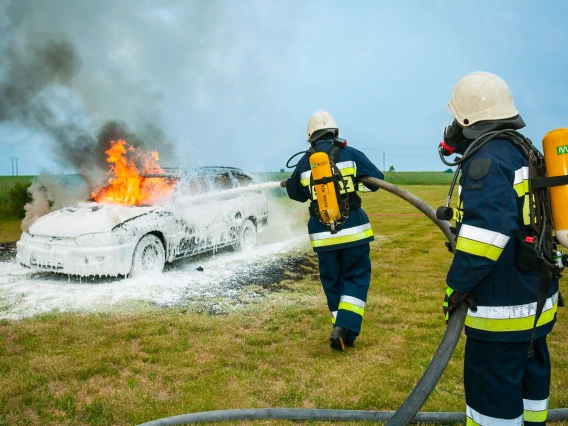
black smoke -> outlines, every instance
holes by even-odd
[[[160,119],[158,111],[141,124],[136,122],[136,129],[121,121],[108,121],[98,128],[83,105],[80,93],[74,85],[76,77],[80,73],[83,62],[78,50],[65,34],[26,32],[24,38],[17,33],[0,8],[0,31],[0,54],[2,58],[0,68],[0,122],[10,123],[44,136],[55,161],[64,168],[73,168],[82,174],[91,186],[96,186],[108,170],[105,151],[109,148],[112,140],[124,139],[138,150],[156,150],[167,159],[173,158],[173,147],[159,126]]]
[[[169,144],[162,130],[156,126],[148,124],[141,130],[134,132],[130,131],[126,123],[119,121],[109,121],[100,128],[97,134],[97,164],[99,168],[104,169],[108,168],[107,157],[105,153],[111,146],[113,141],[124,140],[130,145],[134,147],[140,152],[158,151],[161,158],[166,158],[170,159],[173,155],[173,146]],[[156,141],[163,141],[157,144]]]

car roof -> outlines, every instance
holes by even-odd
[[[204,166],[200,167],[196,167],[183,169],[183,168],[163,167],[164,173],[158,173],[144,174],[143,177],[150,178],[180,178],[183,176],[206,177],[210,177],[228,175],[233,175],[246,178],[252,181],[252,177],[241,169],[233,167],[221,166]]]

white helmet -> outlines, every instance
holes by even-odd
[[[314,133],[319,130],[328,129],[335,129],[337,137],[339,130],[337,125],[334,119],[328,112],[322,111],[318,111],[311,116],[308,122],[307,131],[308,141]]]
[[[509,88],[504,80],[494,74],[487,72],[473,72],[462,77],[453,88],[448,106],[457,121],[461,126],[466,128],[478,122],[486,120],[500,120],[517,116],[519,114],[513,102]]]

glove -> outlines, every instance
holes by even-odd
[[[284,188],[286,187],[286,184],[287,180],[281,180],[280,182],[280,186]]]
[[[468,306],[471,311],[476,312],[477,310],[477,306],[473,297],[470,293],[460,293],[451,289],[448,285],[446,292],[443,305],[443,310],[446,323],[447,324],[452,313],[457,307],[461,302],[465,302]]]

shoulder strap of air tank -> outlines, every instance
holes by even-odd
[[[329,155],[330,160],[334,165],[336,162],[336,160],[340,150],[345,146],[345,140],[344,140],[340,138],[336,138],[333,140],[333,144]]]

